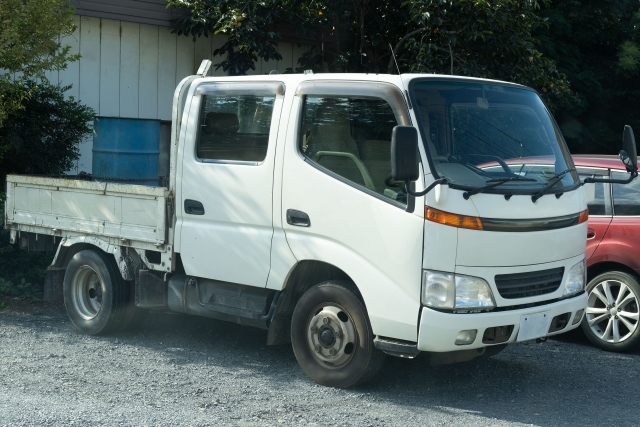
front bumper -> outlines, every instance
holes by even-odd
[[[550,311],[548,330],[553,318],[564,313],[571,313],[569,323],[561,330],[546,335],[550,336],[560,334],[576,328],[581,325],[579,321],[574,324],[574,317],[577,311],[585,308],[587,304],[587,294],[583,294],[552,303],[523,309],[483,313],[465,314],[444,313],[423,306],[419,325],[418,346],[419,351],[444,352],[481,348],[490,345],[482,342],[485,330],[489,328],[513,325],[513,330],[508,340],[499,344],[517,342],[521,316]],[[468,345],[455,345],[457,335],[461,330],[477,329],[477,335],[475,341]]]

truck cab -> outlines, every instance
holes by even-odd
[[[121,304],[139,309],[165,306],[174,311],[220,319],[268,329],[268,344],[290,343],[303,370],[317,383],[344,388],[369,380],[379,369],[385,354],[412,358],[422,351],[445,363],[495,354],[508,344],[566,332],[580,326],[587,300],[584,288],[588,210],[584,193],[559,128],[535,90],[517,84],[455,76],[351,74],[278,74],[265,76],[215,77],[194,76],[184,80],[175,91],[171,152],[171,176],[163,198],[166,226],[154,246],[95,232],[57,229],[63,240],[54,264],[65,269],[65,304],[77,329],[92,334],[119,328],[135,314],[116,316],[116,308],[103,302],[122,293]],[[17,216],[8,219],[8,227],[18,231],[45,231],[20,225]],[[101,255],[104,269],[82,254],[92,250]],[[105,328],[86,326],[102,315]],[[95,302],[87,317],[76,315]],[[19,186],[35,185],[9,176]],[[101,250],[89,245],[106,240]]]
[[[349,283],[345,288],[328,288],[330,292],[352,292],[363,305],[370,338],[355,327],[357,338],[343,341],[324,337],[328,332],[347,336],[357,315],[347,312],[348,322],[339,321],[343,303],[334,302],[317,313],[294,312],[290,336],[300,335],[302,343],[293,343],[299,360],[307,357],[325,371],[317,381],[349,364],[348,344],[376,347],[409,358],[421,351],[445,353],[471,349],[474,356],[484,348],[564,332],[579,326],[586,302],[584,291],[587,206],[575,170],[563,174],[551,193],[531,200],[556,175],[574,166],[555,122],[536,93],[519,85],[473,79],[430,76],[404,76],[310,74],[198,79],[189,86],[177,158],[175,251],[179,253],[187,276],[282,291],[299,287],[309,277],[302,270],[325,270],[297,291],[322,283]],[[391,158],[392,132],[396,126],[412,126],[418,130],[419,178],[410,184],[417,192],[443,177],[449,183],[417,198],[407,193],[406,183],[393,180]],[[550,167],[502,167],[508,159],[535,156],[554,157]],[[499,186],[468,196],[470,192],[501,182]],[[321,317],[329,319],[326,330],[319,326]]]

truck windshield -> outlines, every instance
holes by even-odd
[[[513,179],[486,191],[490,193],[535,194],[552,180],[557,182],[549,189],[549,193],[561,192],[579,183],[576,171],[569,171],[557,179],[557,175],[574,167],[560,131],[539,96],[533,91],[521,88],[490,84],[417,80],[411,84],[411,95],[434,178],[446,178],[453,188],[468,189],[484,187],[497,179],[519,176],[530,179]]]

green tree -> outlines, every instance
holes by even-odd
[[[26,79],[19,90],[26,90],[31,95],[22,101],[19,108],[11,112],[4,121],[4,126],[0,128],[0,141],[6,141],[5,154],[0,160],[0,182],[4,183],[7,173],[36,174],[62,174],[71,168],[73,160],[79,157],[78,145],[80,141],[90,134],[94,111],[71,98],[65,99],[64,92],[70,88],[52,85],[45,81],[39,83]],[[42,252],[25,252],[9,244],[9,233],[3,229],[4,194],[0,192],[0,298],[4,295],[25,298],[41,298],[46,267],[51,261],[53,254]]]
[[[62,47],[59,40],[63,36],[71,34],[74,30],[73,17],[73,9],[68,6],[66,0],[0,0],[0,71],[0,120],[0,127],[10,113],[23,107],[23,101],[31,96],[32,92],[18,80],[13,79],[13,74],[20,72],[27,78],[42,77],[45,71],[64,68],[67,62],[78,59],[78,55],[69,55],[69,47]],[[6,148],[0,140],[0,157]]]
[[[282,59],[276,48],[283,26],[292,27],[298,34],[313,37],[319,42],[299,60],[297,71],[304,69],[339,72],[397,72],[388,47],[391,43],[402,72],[429,72],[477,76],[509,80],[533,86],[541,92],[552,107],[575,103],[567,81],[556,69],[554,62],[543,56],[538,48],[538,41],[530,34],[536,27],[547,25],[535,14],[541,4],[546,4],[546,0],[407,0],[401,3],[378,0],[320,0],[311,2],[299,0],[248,1],[242,0],[169,0],[169,6],[189,8],[192,15],[176,20],[174,32],[196,37],[225,33],[227,41],[213,53],[223,57],[217,66],[236,74],[245,74],[261,58],[266,61]]]
[[[411,18],[419,27],[409,43],[405,43],[412,53],[417,51],[417,56],[411,62],[411,71],[456,74],[517,82],[533,87],[539,91],[552,109],[562,105],[572,105],[577,101],[571,92],[565,76],[557,70],[553,61],[543,55],[537,48],[538,41],[531,34],[532,30],[547,25],[538,16],[539,4],[535,1],[508,0],[494,1],[462,0],[450,1],[415,0],[405,3],[410,6]]]
[[[572,152],[617,154],[621,147],[621,134],[625,124],[640,130],[640,5],[638,0],[621,0],[605,2],[600,0],[555,0],[543,7],[539,14],[549,25],[535,29],[534,35],[540,42],[540,50],[555,62],[560,72],[564,73],[581,102],[559,108],[555,114]]]
[[[23,88],[33,95],[24,101],[19,109],[9,115],[0,131],[0,139],[7,142],[5,155],[0,160],[0,182],[4,182],[6,175],[10,173],[23,174],[63,174],[72,167],[73,163],[79,156],[78,144],[91,133],[91,123],[95,114],[91,108],[81,104],[72,97],[65,99],[64,92],[70,88],[27,80],[23,82]]]

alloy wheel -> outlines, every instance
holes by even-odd
[[[606,280],[597,284],[590,292],[586,312],[586,320],[594,335],[604,342],[613,343],[620,343],[630,338],[638,327],[640,316],[638,298],[630,288],[622,282],[617,280]]]

